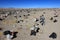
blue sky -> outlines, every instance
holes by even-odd
[[[0,8],[60,8],[60,0],[0,0]]]

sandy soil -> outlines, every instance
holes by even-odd
[[[4,30],[0,30],[0,40],[6,40],[6,38],[3,34],[4,31],[7,30],[11,30],[18,31],[17,38],[13,39],[14,40],[60,40],[60,30],[59,32],[60,28],[60,9],[55,9],[51,8],[53,9],[34,9],[36,10],[32,9],[28,9],[28,10],[27,12],[25,8],[24,10],[22,9],[18,9],[18,11],[15,12],[17,13],[12,14],[5,18],[5,20],[1,21],[0,22],[0,27]],[[34,24],[40,24],[38,25],[40,29],[38,33],[37,32],[36,36],[30,36],[30,32],[31,32],[30,28],[34,26],[32,25],[36,25]],[[44,15],[45,19],[45,25],[42,26],[40,22],[40,18],[41,15]],[[57,38],[55,39],[49,38],[49,35],[53,32],[55,32],[57,34]],[[18,20],[23,20],[23,22],[17,23]],[[39,20],[38,22],[35,22],[35,19],[38,18]],[[54,19],[57,19],[57,22],[54,23],[54,21],[53,23]],[[25,17],[22,15],[27,15],[30,14],[30,16],[25,16]],[[55,15],[54,14],[58,15],[58,17],[54,17]],[[51,17],[53,17],[53,20],[50,20]],[[17,17],[16,19],[14,16],[15,14]],[[3,10],[7,10],[9,9],[5,9]],[[4,15],[2,14],[0,14],[0,15]],[[1,10],[1,9],[0,8],[0,10]],[[10,8],[10,10],[11,10],[11,9]],[[14,11],[14,10],[13,9],[13,11]],[[22,10],[22,13],[21,11]],[[29,11],[29,12],[28,13],[28,11]],[[44,14],[44,12],[45,12],[45,13]],[[19,17],[20,16],[22,17]],[[17,9],[16,9],[16,10],[17,10]]]

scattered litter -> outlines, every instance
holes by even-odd
[[[27,15],[22,15],[25,17]]]
[[[19,21],[16,22],[18,23],[23,22],[23,20],[19,20]]]
[[[15,35],[19,32],[14,32],[7,30],[6,32],[5,30],[3,34],[7,37],[8,40],[10,39],[13,39],[17,37],[17,35]]]
[[[40,15],[40,20],[45,20],[45,18],[43,14],[41,17]]]
[[[42,26],[45,24],[45,18],[43,14],[41,17],[40,15],[40,22]]]
[[[36,33],[33,26],[31,29],[31,31],[30,35],[32,35],[36,36]]]
[[[57,38],[57,35],[54,31],[49,37],[49,38],[53,38],[53,39]]]
[[[42,13],[45,14],[45,12]]]
[[[3,21],[5,19],[1,18],[0,17],[0,21]]]
[[[39,27],[34,25],[31,29],[31,34],[29,35],[34,35],[35,37],[37,32],[38,33],[40,28]]]
[[[31,34],[29,35],[33,35],[36,36],[36,32],[33,30],[31,30]]]
[[[39,21],[36,17],[36,22]]]
[[[12,39],[16,38],[18,36],[16,34],[19,32],[13,32],[13,36]]]
[[[52,17],[51,16],[50,20],[53,20],[54,23],[57,22],[57,19],[55,19]],[[53,17],[59,17],[57,15]]]
[[[56,17],[58,17],[58,15],[53,16]]]
[[[3,34],[5,35],[9,34],[12,35],[10,31],[8,30],[6,31],[4,31]]]
[[[56,18],[53,22],[55,22],[53,23],[57,22]]]
[[[14,29],[16,26],[17,25],[13,25]]]
[[[4,17],[6,18],[8,16],[7,12]]]
[[[39,25],[38,23],[37,25]]]
[[[20,20],[20,22],[23,22],[23,20]]]
[[[17,23],[20,23],[20,21],[17,21]]]
[[[30,14],[26,15],[29,16],[30,16]]]
[[[21,17],[20,15],[19,17]]]
[[[0,28],[1,31],[3,29],[1,28]]]
[[[37,26],[35,26],[36,33],[40,31],[38,30],[41,29]]]
[[[53,20],[53,17],[51,17],[50,20]]]
[[[13,36],[9,34],[6,35],[7,40],[11,40],[11,39]]]
[[[27,13],[29,13],[31,12],[27,10]]]
[[[18,18],[16,17],[18,16],[14,15],[15,18]]]

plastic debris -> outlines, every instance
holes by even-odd
[[[5,35],[9,34],[12,35],[10,31],[8,30],[6,30],[6,32],[5,30],[3,34]]]
[[[36,28],[34,26],[33,28],[32,26],[30,35],[32,35],[36,36],[36,33],[34,29]]]
[[[58,15],[53,16],[56,17],[58,17]]]
[[[15,32],[7,30],[6,32],[5,30],[3,34],[7,37],[7,40],[13,39],[17,37],[17,35],[15,35],[19,32]]]
[[[56,18],[53,22],[55,22],[53,23],[57,22]]]
[[[57,38],[57,35],[54,31],[49,37],[49,38],[53,38],[53,39]]]
[[[19,17],[21,17],[20,15]]]
[[[40,15],[40,22],[42,26],[45,24],[45,18],[43,14],[41,17]]]
[[[12,39],[16,38],[18,36],[16,34],[19,32],[13,32],[13,36]]]
[[[30,16],[30,14],[26,15],[29,16]]]
[[[53,17],[51,17],[50,20],[53,20]]]
[[[1,28],[0,28],[1,31],[3,29]]]
[[[17,23],[20,23],[20,21],[17,21]]]
[[[13,36],[9,34],[6,35],[7,40],[11,40],[11,39]]]
[[[1,18],[0,17],[0,21],[3,21],[5,19]]]
[[[31,28],[31,34],[29,35],[33,35],[36,36],[36,33],[39,32],[40,27],[39,29],[39,27],[34,25],[35,26]]]
[[[40,20],[36,18],[36,22]]]

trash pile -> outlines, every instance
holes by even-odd
[[[17,37],[17,35],[15,35],[19,32],[13,32],[9,30],[7,30],[2,33],[6,36],[7,40],[9,40],[13,39]]]
[[[39,27],[34,25],[31,29],[31,34],[29,35],[34,35],[35,37],[37,32],[38,33],[40,28]]]
[[[54,31],[49,37],[49,38],[53,38],[53,39],[57,38],[57,35]]]
[[[41,17],[40,15],[40,22],[42,26],[45,24],[45,18],[43,14]]]

